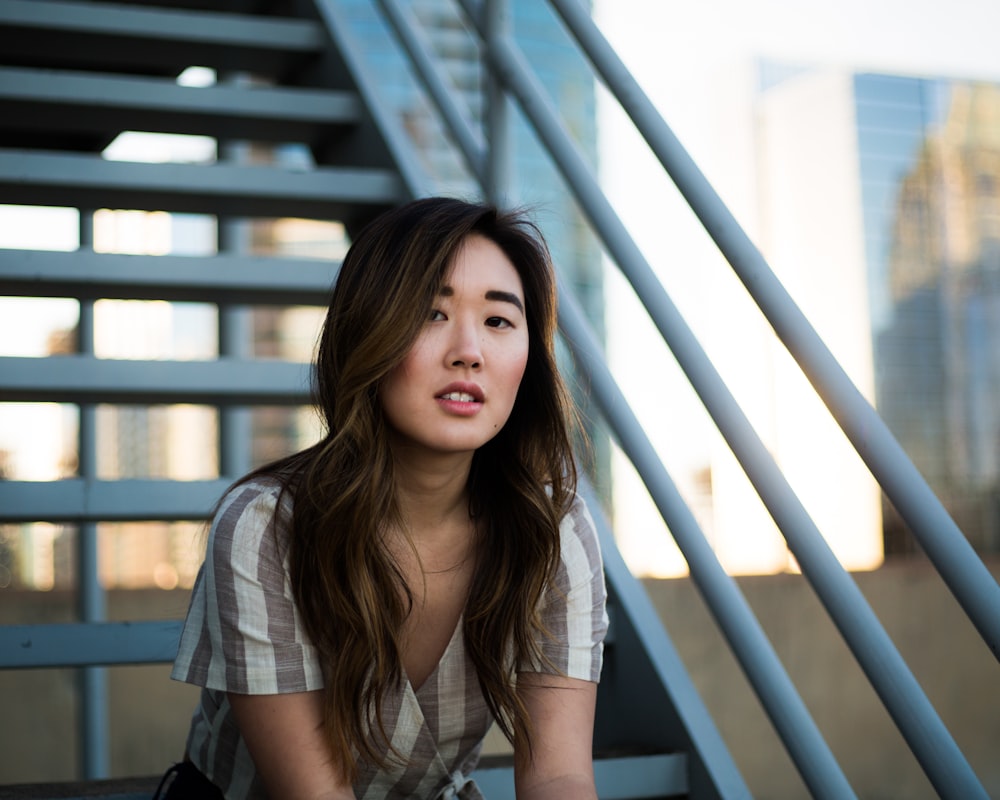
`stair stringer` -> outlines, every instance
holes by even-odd
[[[589,485],[580,485],[600,536],[609,597],[609,614],[611,621],[597,703],[594,752],[683,752],[687,754],[689,797],[717,800],[752,797],[750,791],[731,756],[647,593],[623,560],[598,500]]]

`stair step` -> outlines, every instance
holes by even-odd
[[[406,199],[401,178],[392,170],[331,167],[303,170],[277,166],[249,166],[225,164],[138,163],[106,160],[97,156],[60,153],[43,153],[3,148],[0,152],[0,195],[5,203],[97,209],[114,208],[216,214],[240,217],[300,217],[351,222],[367,218]]]
[[[170,662],[176,657],[182,624],[180,620],[163,621],[0,625],[0,669],[67,667]]]
[[[137,74],[178,74],[191,65],[227,70],[244,70],[260,75],[279,75],[321,52],[327,40],[319,24],[310,20],[246,15],[203,10],[138,7],[124,3],[76,2],[69,0],[0,0],[0,53],[6,63],[30,66],[61,66],[108,71],[126,69]]]
[[[81,355],[40,357],[0,357],[0,395],[5,401],[22,402],[105,403],[155,404],[164,403],[271,405],[306,404],[310,403],[310,366],[306,364],[279,361],[223,359],[202,361],[147,361],[97,358]]]
[[[193,256],[158,256],[110,254],[84,250],[70,252],[0,249],[0,296],[99,298],[212,302],[253,305],[326,305],[338,265],[328,260],[254,257],[229,255]]]
[[[688,760],[684,753],[653,753],[655,754],[605,756],[595,755],[594,762],[595,781],[598,797],[602,800],[662,800],[675,797],[687,797],[689,789],[687,776]],[[473,777],[482,794],[490,800],[515,800],[512,760],[510,756],[483,756]]]
[[[595,780],[598,796],[602,800],[664,800],[669,797],[687,797],[687,757],[683,754],[656,754],[644,756],[602,759],[594,758]],[[11,786],[0,786],[0,800],[82,800],[86,798],[100,798],[104,800],[147,800],[159,782],[159,776],[144,779],[136,778],[63,784],[34,784]],[[485,796],[491,800],[514,800],[513,767],[508,763],[492,763],[485,757],[472,776]]]
[[[157,480],[153,479],[89,480],[72,478],[56,481],[0,481],[0,505],[5,523],[44,521],[53,522],[191,520],[204,519],[232,481],[228,479],[189,481]],[[68,659],[72,654],[67,649],[62,655]],[[0,662],[4,658],[0,646]],[[0,625],[0,637],[5,628]]]
[[[38,133],[64,138],[77,133],[96,134],[108,140],[125,130],[205,135],[221,138],[318,144],[359,123],[362,115],[359,98],[349,92],[286,88],[242,87],[219,85],[200,88],[180,85],[169,79],[0,66],[0,103],[4,108],[4,130],[0,132],[0,147],[34,145]]]

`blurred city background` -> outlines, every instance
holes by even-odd
[[[642,0],[597,0],[594,17],[857,385],[872,402],[980,555],[995,569],[1000,545],[1000,52],[995,43],[1000,7],[985,2],[820,4],[711,2],[681,6]],[[598,85],[543,3],[512,1],[514,33],[635,238],[840,560],[874,594],[900,580],[935,598],[914,539],[761,316],[754,311],[708,238]],[[605,256],[525,125],[516,126],[511,203],[529,205],[607,350],[612,370],[728,572],[741,576],[796,576],[797,567],[782,537],[621,277],[605,266]],[[246,252],[337,262],[350,242],[343,226],[297,218],[235,223],[224,235],[209,215],[102,209],[93,215],[93,249],[106,253],[210,255],[223,235],[238,238]],[[96,406],[96,478],[202,480],[220,477],[219,410],[208,406],[108,406]],[[109,619],[181,617],[201,558],[201,521],[99,523],[99,582],[109,593]],[[681,608],[692,637],[704,618],[691,610],[686,564],[630,466],[598,422],[590,422],[591,471],[625,558],[664,608]],[[76,527],[27,523],[0,525],[0,618],[21,623],[72,619],[77,576]],[[210,360],[219,355],[219,310],[214,304],[102,299],[93,303],[94,356],[106,359]],[[79,475],[79,407],[71,404],[0,402],[0,480],[50,481]],[[471,196],[471,183],[402,66],[369,3],[345,2],[372,67],[443,190]],[[0,297],[0,356],[40,358],[76,351],[79,302],[71,299]],[[318,307],[247,308],[241,317],[247,357],[309,362],[323,313]],[[412,5],[477,119],[483,111],[476,49],[450,3],[416,0]],[[0,248],[73,251],[80,246],[81,218],[75,209],[0,205]],[[242,413],[252,466],[312,443],[319,428],[310,407],[258,407]],[[103,152],[107,159],[200,164],[221,158],[217,141],[203,137],[124,133]],[[953,718],[975,717],[972,749],[1000,742],[996,692],[980,707],[963,695]],[[228,144],[226,157],[293,164],[307,156],[295,147],[262,148]],[[116,745],[115,760],[154,772],[161,754],[135,739]],[[149,668],[129,668],[120,680],[123,696],[141,686]],[[178,81],[193,86],[213,84],[214,72],[193,66]],[[0,782],[36,778],[5,756]],[[913,607],[888,611],[902,615],[919,651],[920,631]],[[907,776],[897,796],[924,796],[921,780]],[[773,584],[746,578],[764,607]],[[739,708],[719,722],[725,731],[739,730]],[[574,387],[589,421],[586,388]],[[71,754],[55,772],[73,773]],[[771,787],[774,797],[796,794]]]

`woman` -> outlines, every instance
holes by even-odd
[[[594,527],[576,492],[565,395],[554,360],[555,296],[551,260],[536,228],[520,216],[449,198],[418,200],[383,215],[362,231],[343,261],[319,344],[315,377],[326,433],[318,444],[244,477],[219,503],[172,677],[204,687],[171,796],[193,798],[192,780],[227,798],[479,798],[470,776],[493,720],[514,744],[516,794],[523,800],[595,798],[591,754],[594,707],[606,623],[603,575]]]

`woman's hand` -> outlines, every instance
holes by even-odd
[[[227,695],[238,727],[270,796],[290,800],[356,800],[353,790],[333,766],[328,747],[321,728],[321,691],[268,695],[242,695],[231,693]]]
[[[533,728],[533,758],[525,746],[515,746],[515,787],[518,800],[597,800],[593,771],[593,732],[597,684],[588,681],[536,673],[520,673],[518,677],[518,690],[527,708]]]

